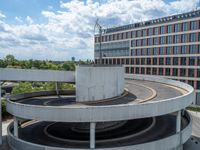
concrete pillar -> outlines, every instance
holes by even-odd
[[[17,137],[18,137],[18,121],[17,117],[14,116],[13,120],[14,118],[14,136]]]
[[[183,149],[182,142],[182,136],[180,130],[181,132],[181,111],[180,109],[177,113],[176,120],[176,133],[179,134],[179,140],[180,142],[178,148],[177,146],[177,150],[182,150]]]
[[[176,133],[179,133],[181,130],[181,110],[177,112],[176,121]]]
[[[94,149],[95,147],[95,131],[96,123],[90,123],[90,149]]]
[[[55,82],[55,89],[56,87],[55,91],[56,89],[56,94],[59,95],[58,84],[58,82]]]
[[[0,83],[0,145],[2,145],[2,113],[1,106],[2,108],[1,103],[1,81]]]

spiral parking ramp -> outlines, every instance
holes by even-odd
[[[85,98],[84,101],[76,100],[77,91],[62,90],[56,91],[43,91],[32,93],[28,93],[14,96],[7,100],[7,111],[14,116],[14,122],[9,125],[8,130],[8,142],[11,149],[16,150],[85,150],[89,149],[110,150],[147,150],[165,150],[182,149],[182,145],[189,139],[192,131],[192,125],[190,117],[185,108],[192,103],[194,96],[194,89],[189,85],[181,82],[152,76],[134,75],[125,75],[124,90],[115,88],[119,92],[110,93],[113,97],[105,95],[105,99],[98,99],[86,94],[86,97],[91,98],[88,102]],[[102,88],[96,88],[101,92],[106,90]],[[114,82],[110,85],[119,85]],[[98,82],[97,85],[103,85]],[[80,95],[80,97],[85,95]]]

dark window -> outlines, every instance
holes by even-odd
[[[157,58],[153,58],[153,65],[157,65]]]
[[[188,80],[188,84],[192,86],[194,86],[194,81],[190,80]]]
[[[195,57],[189,57],[189,65],[192,65],[192,67],[195,63]]]
[[[151,48],[148,48],[147,51],[147,55],[151,55]]]
[[[141,68],[141,74],[145,74],[145,68]]]
[[[136,58],[136,65],[139,65],[140,63],[140,59],[138,58]]]
[[[174,57],[173,60],[173,65],[178,65],[178,57]]]
[[[197,89],[200,90],[200,81],[197,81]]]
[[[135,36],[134,37],[135,32],[133,30],[131,33],[131,37],[134,38]]]
[[[139,69],[140,68],[136,67],[136,74],[139,74]]]
[[[178,76],[178,69],[177,68],[173,68],[172,76],[173,75],[174,76]]]
[[[146,74],[151,74],[151,68],[146,68]]]
[[[182,34],[181,37],[181,42],[183,43],[187,42],[187,35],[186,34]]]
[[[197,69],[197,77],[200,77],[200,69]]]
[[[172,42],[172,36],[171,35],[166,37],[166,42],[167,44],[171,44]]]
[[[131,47],[134,47],[134,42],[136,41],[132,40],[131,43]]]
[[[162,47],[160,47],[160,55],[164,55],[164,48]]]
[[[160,37],[160,44],[165,44],[165,37]]]
[[[145,58],[141,58],[141,64],[144,65],[145,65]]]
[[[129,67],[126,67],[125,69],[126,71],[124,72],[129,73]]]
[[[159,65],[164,65],[164,58],[159,58]]]
[[[182,57],[180,58],[181,60],[180,61],[181,65],[186,65],[186,57]]]
[[[197,58],[198,60],[197,62],[199,66],[200,64],[200,56]]]
[[[131,64],[134,64],[134,58],[131,58]]]
[[[131,67],[131,72],[133,75],[134,71],[134,67]]]
[[[152,68],[152,74],[155,75],[157,74],[157,68]]]
[[[159,75],[163,75],[163,68],[159,68]]]
[[[170,55],[171,53],[171,47],[166,47],[166,55]]]
[[[147,58],[147,65],[151,65],[151,58]]]
[[[154,43],[154,45],[157,45],[158,43],[158,38],[156,36],[154,39],[153,37]]]
[[[180,68],[180,76],[185,76],[186,72],[186,69]]]
[[[190,45],[189,48],[189,53],[191,54],[195,54],[195,50],[196,46],[194,45]]]
[[[157,55],[158,53],[158,48],[154,48],[153,51],[153,55]]]
[[[170,76],[170,68],[165,68],[165,74],[166,76]]]
[[[178,46],[174,46],[174,52],[172,53],[176,54],[179,54]]]
[[[194,77],[194,69],[188,69],[188,77]]]
[[[181,46],[181,54],[186,54],[186,46],[184,45],[185,46]]]
[[[146,49],[142,49],[142,55],[146,55]]]
[[[171,59],[172,58],[168,57],[166,59],[166,65],[170,65],[171,63]]]
[[[142,32],[142,36],[146,36],[146,29],[143,29]]]

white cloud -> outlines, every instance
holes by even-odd
[[[6,16],[2,13],[0,11],[0,20],[2,18],[6,18]]]
[[[92,0],[88,0],[85,2],[77,0],[73,0],[68,2],[60,2],[60,9],[56,11],[55,9],[50,7],[46,10],[41,11],[42,16],[47,19],[47,23],[42,23],[38,24],[36,18],[32,19],[29,15],[23,20],[19,16],[15,18],[21,24],[12,25],[0,20],[0,56],[3,57],[7,54],[13,54],[17,56],[17,58],[23,59],[27,58],[42,59],[65,60],[70,59],[74,56],[78,59],[86,59],[88,58],[93,59],[93,47],[94,25],[97,18],[99,18],[100,22],[105,28],[108,27],[122,25],[151,19],[171,14],[175,12],[183,12],[192,10],[197,3],[197,0],[178,0],[168,3],[167,3],[162,0],[113,0],[103,1],[103,3],[95,2]]]
[[[32,18],[29,16],[28,17],[27,15],[26,20],[28,24],[32,24],[33,22]]]

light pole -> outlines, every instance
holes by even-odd
[[[102,64],[102,52],[101,47],[102,33],[102,27],[98,22],[98,18],[97,21],[96,21],[94,29],[96,29],[96,26],[99,30],[99,59],[98,64]]]

